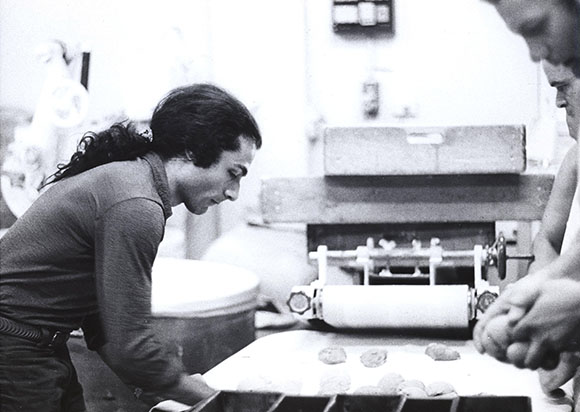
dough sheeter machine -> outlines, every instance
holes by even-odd
[[[508,256],[505,237],[501,233],[492,245],[475,245],[472,250],[444,250],[438,238],[431,238],[429,247],[423,248],[420,241],[414,240],[411,248],[397,247],[395,242],[380,239],[376,248],[373,238],[368,238],[366,244],[353,250],[330,250],[324,245],[318,247],[316,252],[309,252],[309,258],[318,262],[318,279],[306,286],[297,286],[293,288],[288,301],[290,311],[305,319],[316,319],[338,328],[357,328],[362,329],[375,328],[467,328],[499,296],[499,285],[492,285],[484,276],[489,266],[495,266],[500,280],[505,279],[507,258],[532,260],[534,256],[526,255]],[[472,260],[473,278],[462,284],[446,284],[441,268],[445,268],[446,260]],[[333,285],[326,282],[329,263],[355,269],[362,273],[362,285]],[[399,279],[402,283],[424,279],[426,284],[371,285],[371,276],[380,279]],[[410,274],[398,274],[390,271],[394,265],[412,266],[415,270]],[[421,272],[421,267],[428,267],[427,273]]]
[[[316,280],[292,287],[288,299],[289,309],[307,325],[303,330],[286,331],[264,336],[208,371],[204,376],[220,393],[196,406],[195,411],[305,411],[460,412],[498,411],[569,412],[573,409],[570,388],[558,399],[543,395],[536,372],[518,369],[476,352],[471,339],[471,325],[500,292],[501,285],[510,279],[509,257],[529,259],[528,251],[518,249],[515,257],[507,253],[506,238],[498,234],[497,221],[531,222],[541,220],[554,176],[525,172],[525,129],[521,126],[449,127],[426,131],[393,127],[327,128],[324,137],[324,176],[264,179],[262,186],[262,213],[265,223],[305,223],[307,228],[307,248],[309,260],[318,267]],[[408,380],[451,383],[455,390],[454,398],[360,395],[360,389],[374,386],[387,373],[398,373]],[[440,343],[460,353],[459,360],[436,361],[425,354],[429,343]],[[318,352],[329,347],[343,347],[347,356],[343,363],[330,365],[320,362]],[[388,352],[385,364],[372,368],[362,365],[360,358],[365,351],[378,348]],[[338,379],[346,377],[349,384],[332,394],[321,393],[324,378]],[[336,282],[337,269],[350,280]],[[518,242],[526,235],[518,233]]]
[[[499,286],[491,284],[485,275],[493,267],[504,278],[507,259],[532,259],[529,255],[510,256],[506,251],[506,238],[501,235],[490,245],[475,245],[472,250],[446,250],[433,238],[428,247],[422,247],[416,242],[409,248],[395,247],[392,242],[380,242],[376,248],[372,240],[354,250],[330,250],[322,245],[308,255],[318,265],[318,278],[309,285],[294,286],[287,302],[292,312],[301,319],[321,322],[331,328],[319,328],[316,322],[304,329],[277,333],[259,339],[205,374],[209,384],[221,389],[217,395],[197,406],[196,411],[368,411],[398,412],[419,411],[471,412],[488,411],[543,411],[547,412],[572,411],[572,391],[569,386],[558,398],[545,396],[542,392],[536,372],[517,368],[476,352],[470,340],[470,327],[500,293]],[[422,382],[426,385],[441,381],[450,383],[456,391],[450,396],[420,397],[371,393],[362,394],[365,388],[375,388],[381,377],[390,373],[402,374],[406,380]],[[473,268],[473,278],[465,284],[445,284],[445,269],[447,260],[471,261]],[[327,283],[328,266],[341,266],[360,274],[361,285],[336,285]],[[453,361],[435,361],[426,355],[426,348],[433,343],[439,343],[460,353],[460,358]],[[339,365],[322,364],[316,355],[329,346],[345,348],[347,360]],[[365,367],[360,360],[364,351],[381,348],[388,352],[386,363],[376,368]],[[321,393],[325,380],[329,377],[339,379],[346,376],[347,384],[335,394]],[[398,268],[404,261],[414,268],[408,275],[390,272],[394,262]],[[398,284],[372,284],[384,280],[398,280]],[[419,280],[426,284],[400,284]],[[459,331],[459,337],[450,330]]]

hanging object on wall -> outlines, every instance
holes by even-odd
[[[333,0],[332,9],[333,30],[338,33],[343,32],[370,32],[393,33],[394,29],[394,23],[393,0]]]
[[[365,117],[371,119],[376,118],[379,112],[380,105],[379,84],[378,82],[371,78],[364,82],[362,87],[363,97],[363,113]]]
[[[37,59],[46,66],[46,76],[30,124],[16,127],[14,131],[14,141],[10,143],[6,149],[6,155],[0,170],[0,188],[2,196],[11,212],[17,217],[21,216],[40,194],[42,184],[47,177],[55,171],[58,160],[58,130],[79,126],[87,116],[89,104],[89,96],[84,84],[72,78],[70,65],[74,56],[68,53],[66,45],[58,39],[41,44],[35,51]],[[88,61],[83,61],[84,81],[88,82]]]

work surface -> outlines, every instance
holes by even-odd
[[[477,353],[471,341],[438,339],[370,334],[347,334],[306,330],[296,330],[269,335],[259,339],[215,367],[204,375],[210,385],[217,389],[229,391],[244,390],[280,392],[305,396],[318,395],[321,377],[335,374],[350,377],[351,384],[347,393],[352,393],[362,386],[376,385],[380,378],[390,372],[400,373],[405,380],[416,379],[428,384],[437,381],[445,381],[453,385],[459,396],[479,395],[526,396],[531,397],[533,411],[549,412],[562,411],[571,412],[571,393],[567,398],[550,399],[542,393],[536,372],[518,369],[510,365],[501,363],[488,356]],[[444,343],[461,353],[461,359],[453,361],[435,361],[425,354],[425,347],[432,342]],[[348,355],[345,364],[327,365],[318,360],[318,351],[329,346],[342,346]],[[382,348],[388,350],[388,359],[384,365],[374,368],[366,368],[360,361],[360,355],[370,348]]]

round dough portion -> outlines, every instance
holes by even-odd
[[[366,367],[371,368],[379,367],[385,363],[387,359],[387,349],[373,348],[375,349],[370,349],[361,354],[360,359],[361,363]]]
[[[324,395],[330,395],[346,393],[350,389],[351,383],[351,377],[347,371],[328,371],[322,375],[320,379],[319,390],[319,394]]]
[[[410,380],[406,380],[400,383],[398,387],[399,392],[400,391],[406,388],[415,387],[413,388],[418,388],[424,391],[426,390],[426,388],[423,382],[422,382],[418,380],[412,379]]]
[[[486,326],[484,333],[488,334],[496,343],[505,348],[511,343],[511,328],[509,324],[509,319],[507,315],[498,316],[490,320]]]
[[[358,395],[382,395],[384,394],[380,387],[371,385],[366,385],[358,388],[353,391],[353,394]]]
[[[429,356],[436,361],[446,361],[457,360],[461,358],[459,352],[451,348],[444,344],[438,343],[430,343],[425,350],[425,354]]]
[[[437,381],[431,383],[426,386],[426,393],[430,396],[437,396],[450,394],[455,393],[454,387],[450,384],[446,382],[442,381]]]
[[[318,352],[318,359],[322,362],[330,365],[334,364],[338,364],[346,362],[347,356],[345,349],[342,347],[336,346],[324,348]]]
[[[392,372],[393,373],[388,373],[383,376],[379,381],[377,385],[385,395],[394,395],[398,394],[398,388],[400,384],[405,380],[400,374]]]
[[[530,342],[514,342],[507,348],[506,355],[511,364],[518,365],[523,365],[528,352],[530,347]]]
[[[418,387],[410,386],[408,387],[404,387],[399,390],[399,394],[405,395],[405,396],[413,398],[424,398],[428,397],[427,392],[423,389],[422,389]]]
[[[397,393],[404,395],[408,397],[417,398],[423,398],[428,397],[424,383],[418,380],[412,379],[410,380],[406,380],[399,384],[397,389]]]

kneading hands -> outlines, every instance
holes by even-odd
[[[563,352],[580,350],[580,282],[566,278],[552,279],[548,276],[542,276],[541,271],[533,275],[524,277],[508,287],[505,291],[488,309],[475,327],[473,335],[475,347],[481,353],[486,353],[501,361],[510,363],[520,368],[538,369],[536,368],[552,369],[557,366]]]

